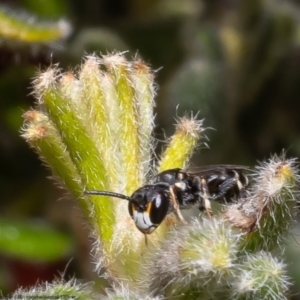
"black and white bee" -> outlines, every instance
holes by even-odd
[[[85,194],[96,195],[109,196],[127,200],[129,213],[137,228],[144,234],[151,234],[162,222],[169,213],[175,212],[179,219],[185,224],[185,221],[181,214],[180,209],[186,209],[196,205],[202,211],[206,211],[207,215],[212,215],[210,201],[216,201],[225,204],[234,202],[247,195],[248,179],[244,173],[247,169],[246,167],[233,165],[210,165],[200,167],[192,171],[184,171],[178,168],[164,171],[155,176],[153,182],[138,189],[130,196],[107,191],[99,191],[95,190],[85,191]]]

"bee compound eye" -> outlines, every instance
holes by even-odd
[[[157,195],[153,197],[151,202],[153,203],[156,208],[159,208],[160,207],[162,202],[161,197],[158,193]]]
[[[166,216],[168,211],[169,205],[169,199],[165,193],[157,192],[152,196],[151,201],[149,204],[149,206],[151,202],[151,208],[150,206],[149,213],[150,219],[153,224],[160,224]]]

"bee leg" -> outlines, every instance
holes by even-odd
[[[199,190],[199,193],[202,198],[204,208],[208,216],[212,218],[213,214],[211,207],[210,196],[208,189],[207,183],[205,179],[203,178],[195,177],[194,180],[194,182],[197,186]]]
[[[217,198],[225,196],[228,191],[236,186],[238,198],[241,191],[242,191],[246,188],[245,187],[239,179],[239,175],[235,170],[234,172],[235,176],[229,179],[224,181],[219,187],[219,192],[215,197]]]
[[[176,197],[174,192],[173,187],[170,186],[169,191],[170,191],[171,199],[172,204],[176,214],[180,221],[184,224],[186,224],[187,223],[183,217],[179,208],[178,201],[177,203]]]
[[[213,216],[213,213],[211,207],[211,203],[209,199],[207,198],[203,198],[205,210],[208,216],[211,217]]]

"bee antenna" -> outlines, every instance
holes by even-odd
[[[122,194],[106,191],[90,190],[85,190],[84,193],[85,194],[93,195],[108,196],[123,199],[128,201],[132,201],[132,198],[128,196]]]

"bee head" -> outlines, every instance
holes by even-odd
[[[128,207],[130,216],[131,216],[135,223],[137,228],[144,234],[150,234],[159,226],[166,216],[168,212],[169,208],[169,187],[165,185],[147,185],[134,192],[131,197],[133,201],[129,201]]]
[[[128,201],[128,207],[129,213],[134,222],[136,226],[142,233],[146,234],[150,234],[159,226],[166,216],[168,212],[169,208],[169,185],[161,184],[156,184],[152,185],[146,185],[140,188],[133,193],[131,197],[121,194],[105,191],[85,191],[84,194],[96,195],[109,196],[126,200]]]

